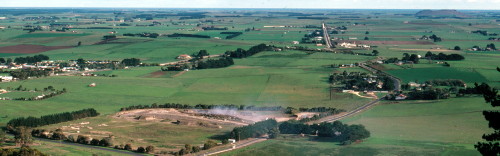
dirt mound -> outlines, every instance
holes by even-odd
[[[18,45],[10,46],[0,47],[0,53],[20,53],[25,54],[38,53],[52,50],[63,49],[72,48],[72,46],[51,46],[35,45],[21,44],[23,45]]]

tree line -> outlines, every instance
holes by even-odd
[[[237,141],[246,139],[251,138],[261,137],[263,135],[269,134],[269,137],[272,138],[278,134],[279,134],[278,126],[278,122],[276,120],[272,119],[261,121],[256,123],[241,127],[237,127],[235,128],[229,133],[228,138],[232,138],[237,140]]]
[[[99,114],[95,109],[91,108],[70,112],[59,113],[57,114],[45,115],[38,118],[29,116],[30,117],[23,117],[12,119],[7,123],[7,127],[11,129],[15,127],[23,126],[26,127],[35,127],[53,124],[69,121],[80,119],[88,117],[94,117],[99,115]]]
[[[140,59],[136,58],[127,58],[125,59],[124,59],[120,62],[123,64],[127,66],[137,66],[141,64],[141,63]]]
[[[228,36],[226,36],[226,39],[231,39],[239,36],[243,34],[242,32],[222,32],[219,34],[231,34]]]
[[[205,61],[198,61],[197,67],[195,68],[200,69],[219,68],[227,67],[235,64],[232,58],[230,57],[221,57],[223,58],[215,59],[209,59]]]
[[[167,37],[187,37],[202,38],[211,38],[210,36],[204,35],[188,34],[174,33],[175,34],[167,35]]]
[[[28,146],[23,146],[18,149],[14,148],[10,148],[0,149],[0,155],[3,156],[47,156],[49,155],[45,154],[34,148],[32,148]]]
[[[134,37],[136,36],[141,37],[156,38],[160,36],[158,33],[149,33],[143,32],[145,33],[135,33],[137,34],[130,33],[126,33],[122,35],[125,36],[130,36]]]
[[[465,58],[465,57],[459,54],[449,54],[449,55],[442,53],[437,54],[437,55],[429,51],[425,54],[425,58],[426,58],[434,60],[464,60]]]
[[[370,137],[370,132],[362,125],[350,125],[344,124],[339,121],[335,121],[332,123],[322,122],[324,123],[309,125],[295,121],[287,121],[279,124],[279,130],[281,134],[309,134],[313,135],[317,134],[320,137],[331,137],[335,140],[332,141],[340,142],[345,145],[351,144],[353,142],[364,139]]]
[[[40,77],[51,76],[49,75],[53,72],[52,71],[51,69],[21,69],[19,70],[3,71],[4,73],[8,73],[13,77],[22,80],[28,79],[29,77],[33,78],[34,77],[38,78]]]
[[[41,54],[33,56],[19,57],[15,58],[14,61],[17,64],[26,64],[24,63],[32,64],[43,61],[44,60],[49,60],[49,57],[45,55]]]
[[[461,87],[465,87],[466,85],[466,84],[463,80],[457,79],[435,79],[433,80],[429,80],[424,83],[435,86],[447,86],[454,87],[452,86]]]
[[[241,49],[243,48],[238,48],[237,50],[233,51],[228,51],[224,54],[228,55],[233,58],[243,58],[248,57],[263,51],[271,50],[273,46],[268,46],[265,44],[261,44],[254,46],[250,48],[247,50]]]
[[[159,104],[154,103],[150,105],[134,105],[120,108],[120,111],[126,111],[140,109],[163,108],[187,109],[226,109],[237,110],[260,111],[282,111],[287,114],[294,114],[294,112],[341,112],[345,111],[345,110],[328,107],[322,107],[304,108],[302,107],[298,109],[291,107],[284,108],[280,106],[254,106],[238,105],[230,104],[216,105],[202,104],[192,105],[171,103]]]

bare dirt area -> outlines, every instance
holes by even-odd
[[[162,76],[167,74],[167,72],[165,71],[155,71],[157,72],[149,73],[151,74],[145,77],[150,78],[157,78],[162,77]]]
[[[0,47],[0,53],[17,53],[26,54],[39,53],[52,50],[62,49],[73,48],[72,46],[51,46],[35,45],[21,44],[23,45],[18,45],[10,46]]]
[[[196,109],[183,110],[171,109],[138,109],[140,110],[135,110],[120,112],[114,115],[113,117],[118,118],[122,118],[131,121],[143,121],[164,122],[174,124],[186,125],[193,126],[198,126],[216,128],[221,128],[222,125],[226,125],[228,124],[241,126],[268,119],[273,118],[279,121],[286,121],[295,118],[281,112],[275,111],[241,111],[229,109],[212,109],[208,110]],[[307,115],[308,117],[314,115],[314,113]]]
[[[231,69],[249,69],[254,68],[256,67],[248,66],[243,66],[235,65],[237,66],[232,66],[228,68]]]
[[[359,44],[378,45],[434,45],[434,43],[427,41],[377,41],[364,40],[360,41],[349,41],[347,42]]]

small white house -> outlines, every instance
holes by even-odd
[[[292,44],[296,45],[300,43],[299,41],[292,41]]]
[[[404,100],[408,97],[407,96],[403,94],[400,94],[396,96],[395,100]]]
[[[2,82],[9,82],[13,80],[13,77],[11,76],[0,76],[1,83]]]

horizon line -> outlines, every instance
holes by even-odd
[[[192,8],[188,7],[66,7],[68,6],[62,7],[51,7],[45,6],[37,7],[15,6],[10,6],[8,7],[0,7],[0,9],[11,8],[17,8],[28,9],[32,8],[37,9],[60,9],[64,8],[75,9],[75,8],[80,9],[294,9],[315,10],[336,10],[334,9],[343,10],[467,10],[474,11],[478,10],[487,11],[500,11],[500,9],[461,9],[439,8],[270,8],[263,8],[265,7],[259,8],[247,8],[243,7],[225,8],[196,7]]]

